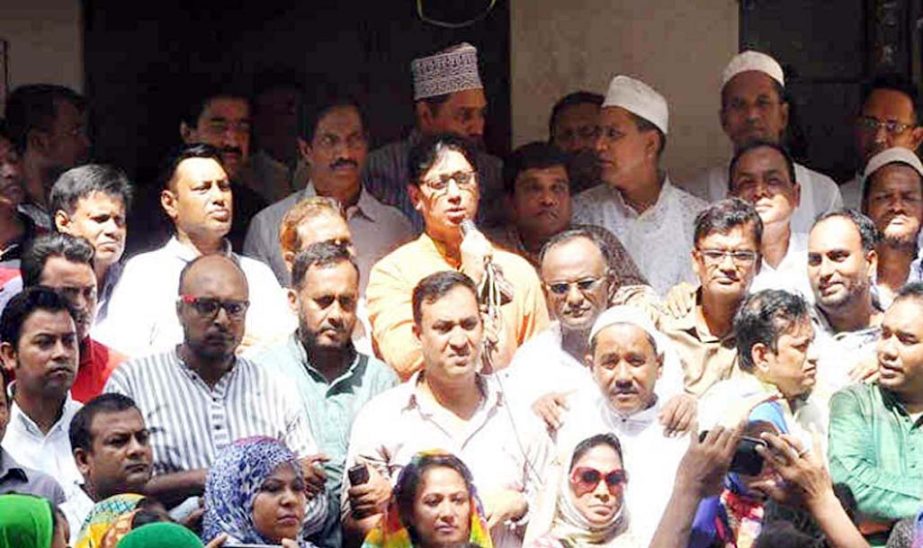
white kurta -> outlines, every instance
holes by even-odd
[[[160,249],[138,255],[129,260],[111,298],[108,315],[104,322],[93,327],[93,333],[96,340],[130,357],[138,357],[170,350],[183,341],[184,335],[176,313],[176,301],[178,297],[179,277],[184,266],[199,255],[196,250],[181,243],[174,236]],[[246,314],[245,338],[254,345],[286,337],[297,326],[297,320],[288,305],[286,296],[269,267],[256,260],[231,254],[238,262],[248,281],[250,306]]]
[[[795,177],[801,188],[801,201],[792,218],[792,228],[794,232],[808,233],[817,217],[826,212],[843,208],[843,200],[838,187],[832,179],[827,176],[796,163],[795,168]],[[727,197],[728,191],[728,166],[724,165],[711,168],[689,184],[686,188],[689,192],[706,200],[711,203]]]
[[[806,234],[792,232],[786,254],[776,268],[771,267],[766,261],[762,260],[760,271],[754,279],[750,288],[750,294],[767,289],[779,289],[800,294],[809,303],[813,303],[814,299],[813,293],[808,276],[807,262],[808,238]]]
[[[619,192],[606,185],[600,185],[585,191],[574,198],[573,216],[575,223],[596,225],[607,229],[618,237],[652,287],[661,295],[680,282],[696,283],[691,264],[695,216],[708,205],[698,198],[672,185],[666,176],[657,202],[640,215],[624,202]]]

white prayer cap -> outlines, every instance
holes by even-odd
[[[666,99],[655,90],[643,82],[624,75],[617,75],[612,79],[602,107],[621,107],[651,123],[661,130],[665,136],[668,132],[669,111]]]
[[[603,330],[615,324],[630,324],[643,330],[653,339],[657,347],[657,354],[662,356],[667,345],[667,340],[655,326],[649,316],[641,309],[633,306],[617,305],[606,310],[598,317],[591,330],[588,339],[591,345],[595,337]]]
[[[905,148],[899,147],[894,147],[882,151],[874,155],[867,163],[863,176],[866,179],[871,176],[874,172],[888,164],[897,163],[905,164],[914,169],[923,179],[923,164],[915,152]]]
[[[411,66],[414,82],[414,101],[441,95],[472,89],[483,89],[479,75],[477,61],[477,49],[469,43],[462,43],[430,56],[418,58],[412,61]]]
[[[764,73],[777,82],[783,87],[785,86],[783,69],[775,59],[767,54],[751,50],[747,50],[735,56],[728,64],[724,70],[722,77],[722,88],[734,77],[741,73],[749,71],[758,71]]]

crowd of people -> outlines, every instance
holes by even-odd
[[[249,96],[218,88],[194,100],[178,124],[180,142],[153,191],[137,186],[116,166],[91,163],[86,120],[91,99],[50,83],[14,88],[0,126],[0,358],[0,548],[241,546],[326,547],[616,547],[923,546],[923,270],[919,255],[923,218],[923,165],[915,152],[923,138],[916,87],[898,76],[882,75],[866,85],[855,121],[857,178],[841,185],[795,161],[785,145],[790,102],[782,66],[768,54],[748,50],[732,58],[721,76],[720,122],[735,151],[727,164],[705,168],[700,181],[672,181],[661,161],[669,137],[669,103],[655,88],[631,76],[615,75],[605,96],[578,90],[553,105],[547,141],[526,144],[501,161],[482,147],[486,107],[475,47],[463,44],[412,61],[416,128],[406,138],[371,151],[362,106],[346,94],[313,95],[286,84]]]

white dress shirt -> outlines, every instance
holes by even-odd
[[[814,345],[818,355],[817,368],[817,385],[814,391],[822,404],[826,405],[833,393],[853,383],[849,376],[850,371],[862,362],[876,361],[876,345],[881,333],[880,325],[869,326],[853,331],[835,332],[822,311],[815,306],[812,310],[812,323],[815,329],[815,338]]]
[[[691,264],[691,251],[693,246],[694,221],[697,214],[707,206],[705,202],[671,184],[669,177],[665,177],[657,202],[640,215],[624,202],[619,192],[606,185],[600,185],[585,191],[574,198],[574,221],[578,223],[596,225],[607,229],[618,237],[652,287],[661,295],[680,282],[696,283]]]
[[[64,403],[61,416],[45,435],[32,419],[28,417],[14,401],[11,403],[9,423],[1,446],[14,460],[23,466],[45,473],[55,479],[65,491],[65,495],[69,500],[76,495],[75,490],[76,486],[83,483],[83,478],[78,469],[74,460],[69,435],[69,427],[74,416],[83,405],[68,396]]]
[[[676,472],[689,443],[687,436],[667,437],[658,417],[661,407],[661,398],[657,399],[651,407],[629,416],[624,417],[612,411],[607,401],[597,389],[595,393],[581,393],[570,399],[574,407],[566,418],[558,437],[558,449],[562,451],[595,434],[610,432],[617,436],[622,447],[624,468],[629,476],[625,496],[632,531],[640,541],[639,546],[647,546],[654,534],[673,491]]]
[[[83,523],[92,511],[96,504],[86,493],[80,486],[82,484],[75,484],[73,491],[74,494],[65,502],[58,507],[66,518],[69,524],[70,534],[69,541],[70,545],[76,545]]]
[[[93,327],[94,339],[130,357],[137,357],[169,350],[183,341],[183,331],[178,319],[175,304],[178,297],[179,279],[182,269],[199,255],[197,250],[181,243],[174,236],[160,249],[138,255],[129,260],[112,295],[106,320]],[[267,266],[258,261],[232,253],[228,244],[225,252],[238,262],[248,281],[250,306],[246,314],[245,336],[254,345],[284,338],[294,329],[297,323],[287,301],[286,295]]]
[[[789,246],[781,262],[774,268],[762,259],[760,271],[754,278],[749,291],[752,294],[765,289],[778,289],[799,294],[810,304],[814,302],[814,297],[808,274],[807,264],[808,260],[808,238],[807,234],[791,232]]]
[[[363,189],[360,193],[358,203],[346,210],[347,221],[357,254],[356,260],[360,271],[360,292],[363,296],[372,266],[384,256],[414,237],[410,222],[398,209],[384,205]],[[268,264],[281,285],[290,286],[290,274],[283,258],[279,241],[280,225],[286,213],[301,200],[315,196],[316,192],[311,183],[303,190],[295,193],[263,210],[254,217],[249,227],[244,245],[244,254]]]
[[[791,221],[793,232],[809,233],[815,219],[824,213],[842,208],[844,203],[837,185],[830,177],[809,169],[801,164],[795,163],[795,178],[801,188],[800,205],[796,209]],[[728,193],[728,165],[714,167],[710,169],[686,187],[688,191],[706,200],[711,203],[726,198]]]

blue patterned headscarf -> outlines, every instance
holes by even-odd
[[[252,517],[254,502],[264,481],[281,465],[290,464],[298,477],[302,478],[302,471],[295,455],[282,443],[274,438],[262,437],[253,437],[240,440],[221,450],[208,472],[205,491],[205,513],[203,523],[203,538],[207,543],[222,533],[226,533],[239,543],[272,544],[256,531]]]

